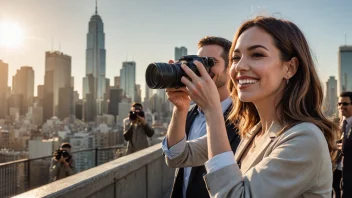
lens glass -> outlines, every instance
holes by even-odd
[[[176,63],[175,64],[159,63],[153,63],[148,66],[146,73],[146,81],[149,88],[155,89],[174,88],[182,86],[181,79],[183,72],[180,67],[180,64]]]

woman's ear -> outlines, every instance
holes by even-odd
[[[299,65],[299,61],[296,57],[292,57],[294,58],[290,58],[292,59],[286,62],[285,63],[285,68],[284,73],[285,71],[284,75],[286,79],[289,79],[294,76],[297,71]]]

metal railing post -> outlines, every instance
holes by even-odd
[[[95,166],[98,166],[98,148],[95,148]]]
[[[27,165],[27,173],[28,185],[28,189],[26,190],[30,190],[31,189],[30,186],[30,182],[31,184],[30,179],[31,179],[30,174],[30,159],[28,159],[27,162],[28,162]]]

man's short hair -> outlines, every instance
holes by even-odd
[[[211,45],[218,45],[223,48],[223,52],[222,52],[221,56],[225,61],[225,68],[230,67],[228,66],[229,62],[229,53],[232,43],[232,42],[226,39],[221,37],[211,36],[207,36],[203,38],[198,42],[198,48],[200,48],[204,46]]]
[[[142,104],[138,102],[134,102],[132,105],[132,107],[139,107],[143,109],[143,108]]]
[[[68,143],[66,142],[61,144],[61,148],[67,148],[71,149],[71,145]]]
[[[347,92],[342,92],[340,95],[340,97],[349,97],[351,102],[352,102],[352,92],[350,91],[345,91]]]

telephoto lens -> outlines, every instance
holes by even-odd
[[[180,58],[178,62],[169,64],[170,63],[162,63],[160,62],[156,63],[152,63],[148,65],[145,76],[146,78],[146,82],[149,88],[154,89],[177,88],[185,86],[181,81],[182,76],[189,78],[185,73],[181,67],[181,64],[185,64],[194,72],[199,76],[200,76],[199,72],[196,66],[193,61],[197,60],[203,64],[208,73],[210,73],[210,69],[215,63],[213,58],[209,57],[200,57],[196,55],[187,55],[189,56],[184,56]]]

